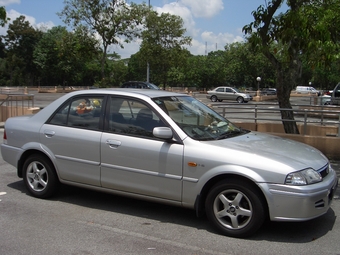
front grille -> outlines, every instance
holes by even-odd
[[[323,178],[325,178],[329,173],[329,164],[326,165],[320,169],[318,171],[322,177]]]
[[[321,208],[325,207],[325,203],[323,199],[320,200],[316,202],[315,203],[315,208]]]

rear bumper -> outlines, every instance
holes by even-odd
[[[10,164],[16,167],[23,152],[24,151],[20,148],[9,146],[6,144],[1,144],[1,152],[3,160]]]

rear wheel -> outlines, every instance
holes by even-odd
[[[38,198],[46,198],[52,196],[56,192],[59,182],[58,178],[53,165],[46,157],[38,154],[33,154],[27,158],[23,166],[23,173],[24,181],[25,185],[30,193],[34,196]]]
[[[217,102],[217,100],[218,100],[216,96],[212,96],[211,99],[212,102]]]
[[[217,183],[210,191],[206,199],[205,205],[207,216],[210,221],[218,231],[225,235],[233,237],[245,237],[254,234],[262,225],[266,216],[265,204],[262,199],[262,195],[258,190],[248,183],[237,179],[229,179]]]

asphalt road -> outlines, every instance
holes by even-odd
[[[67,255],[88,254],[164,254],[195,255],[206,254],[245,255],[299,254],[318,255],[322,254],[340,255],[340,244],[339,240],[340,232],[340,189],[337,190],[331,209],[325,215],[310,221],[298,223],[289,223],[267,222],[253,237],[246,239],[231,238],[220,235],[211,227],[206,218],[196,218],[194,211],[186,209],[157,204],[66,186],[62,186],[61,190],[57,196],[48,200],[36,199],[27,194],[22,180],[16,176],[16,169],[4,162],[0,155],[0,254],[4,255],[35,254],[63,254]],[[340,162],[332,162],[334,168],[340,178]],[[0,128],[0,143],[2,143],[3,132]]]

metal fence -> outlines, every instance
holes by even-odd
[[[21,115],[25,114],[25,113],[27,109],[34,108],[34,94],[31,94],[25,93],[25,89],[21,88],[0,88],[0,120],[1,122],[5,121],[9,117]]]
[[[220,114],[230,120],[247,120],[247,122],[252,121],[256,124],[259,122],[280,122],[284,121],[289,122],[303,123],[303,134],[306,134],[307,125],[311,124],[327,126],[328,125],[336,125],[338,130],[337,136],[340,137],[340,107],[334,106],[314,105],[310,106],[302,105],[294,105],[292,109],[288,108],[279,108],[278,104],[268,104],[266,103],[241,105],[233,103],[227,103],[214,106]],[[280,112],[283,111],[290,111],[294,113],[294,120],[288,119],[282,119]]]

